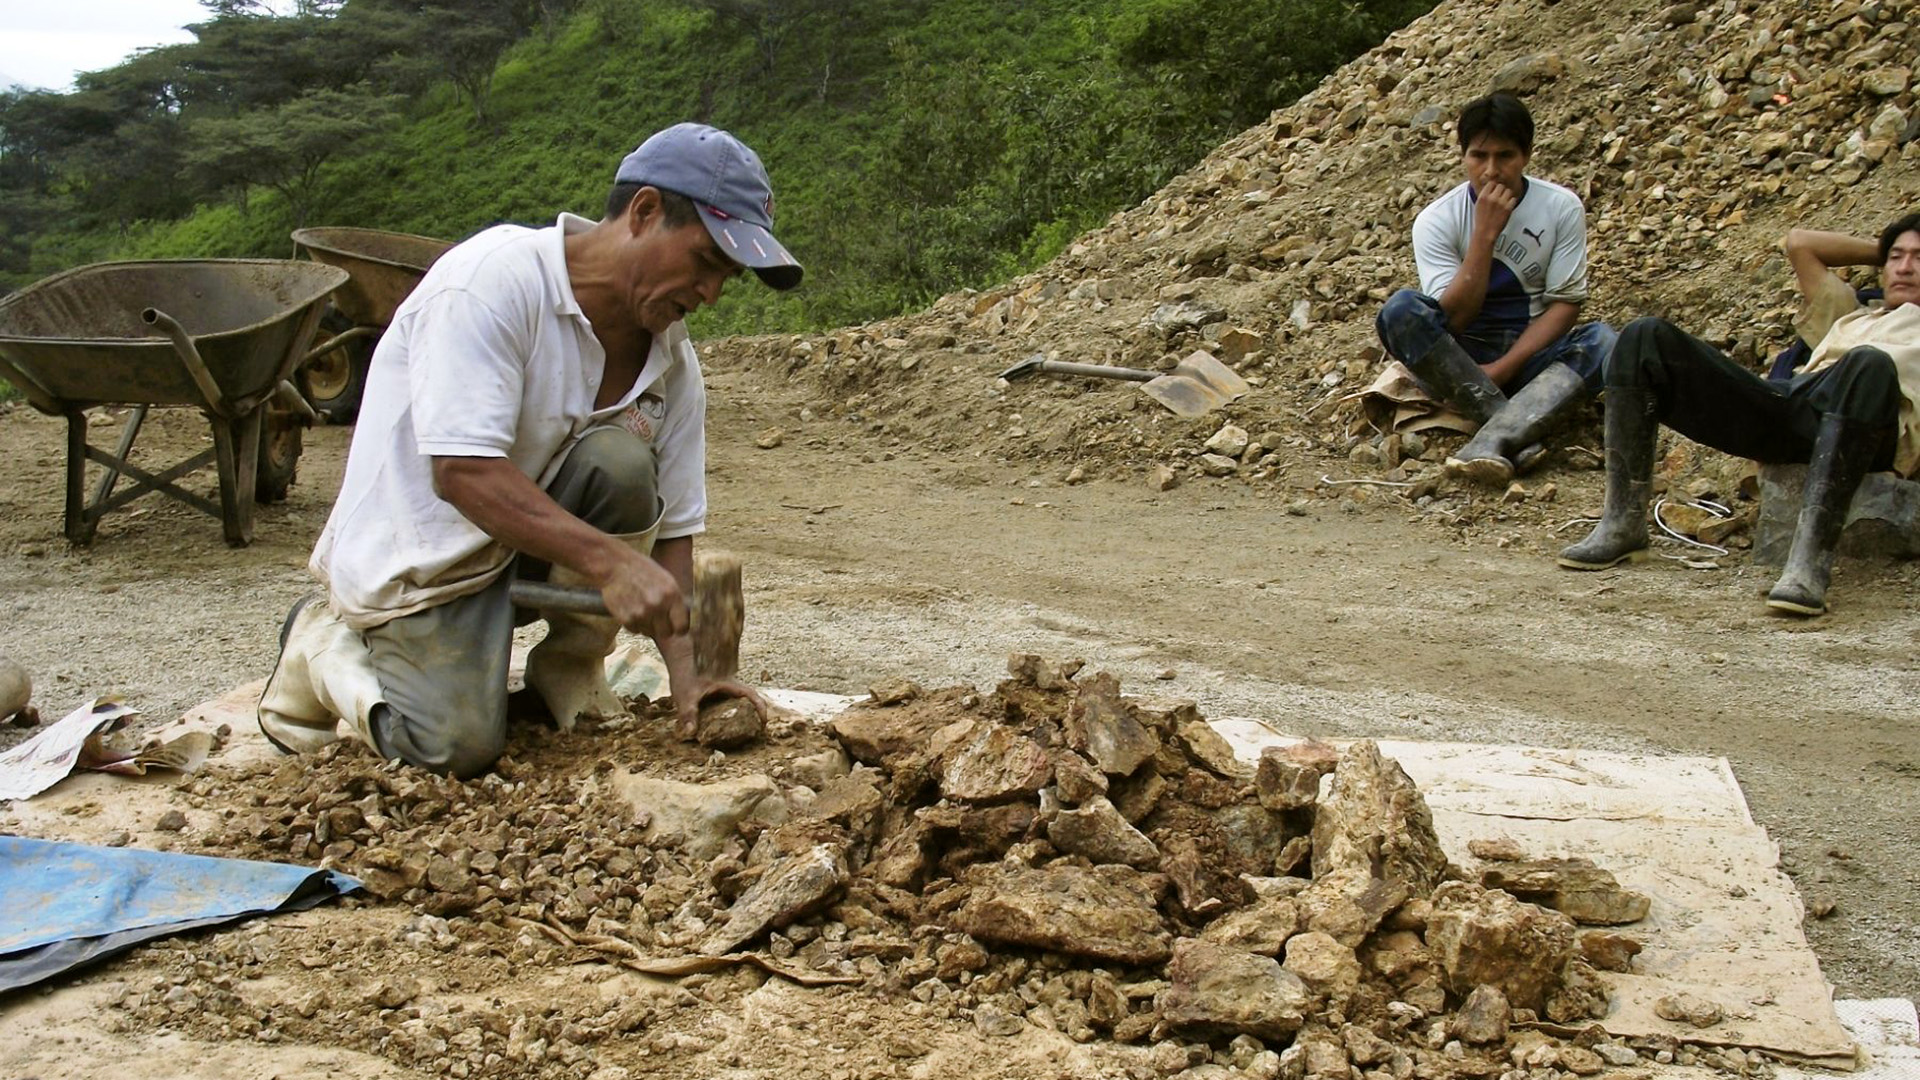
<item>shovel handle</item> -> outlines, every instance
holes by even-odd
[[[609,616],[609,611],[600,592],[594,589],[559,586],[548,582],[515,580],[510,586],[510,599],[515,606],[536,610],[560,611],[577,614]]]
[[[1062,361],[1044,360],[1035,366],[1038,371],[1054,374],[1083,376],[1141,382],[1155,378],[1158,373],[1144,370],[1113,366]]]

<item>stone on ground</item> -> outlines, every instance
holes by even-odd
[[[1157,996],[1154,1003],[1163,1020],[1174,1028],[1198,1028],[1220,1033],[1243,1034],[1270,1040],[1284,1039],[1300,1029],[1313,997],[1299,977],[1285,970],[1273,958],[1198,940],[1182,939],[1175,944],[1167,972],[1171,985]]]

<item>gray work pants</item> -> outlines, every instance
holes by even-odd
[[[379,754],[464,779],[487,771],[500,756],[505,744],[507,684],[513,629],[537,616],[514,609],[508,593],[513,580],[545,580],[551,564],[519,555],[489,588],[383,624],[363,633],[386,700],[371,715],[370,728]],[[660,503],[657,463],[652,446],[620,427],[601,427],[589,432],[576,444],[546,491],[564,508],[608,534],[643,532],[657,520]]]

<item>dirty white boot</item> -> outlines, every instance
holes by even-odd
[[[610,617],[549,611],[541,612],[548,626],[547,635],[529,651],[526,668],[526,685],[540,695],[561,730],[570,732],[581,718],[603,719],[627,715],[626,707],[607,682],[605,662],[615,645],[620,624]],[[644,556],[651,553],[659,522],[644,532],[614,536]],[[590,584],[584,577],[557,565],[549,572],[549,581],[556,585],[578,587]]]
[[[280,658],[264,689],[257,718],[264,736],[285,753],[314,752],[338,739],[337,722],[344,718],[355,736],[372,747],[370,718],[373,708],[385,698],[363,637],[338,619],[323,596],[298,601],[282,629]]]

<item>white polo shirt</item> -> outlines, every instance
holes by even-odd
[[[665,505],[659,540],[700,534],[705,529],[705,391],[697,359],[682,322],[656,337],[635,386],[613,407],[594,410],[606,355],[574,296],[565,263],[564,236],[593,228],[594,222],[566,213],[549,229],[504,225],[485,230],[442,255],[398,310],[375,351],[338,498],[311,558],[310,569],[327,586],[335,610],[349,626],[362,629],[485,589],[515,555],[434,493],[431,460],[434,456],[505,457],[542,488],[551,482],[572,446],[593,427],[619,423],[652,442],[659,464],[659,488]]]

